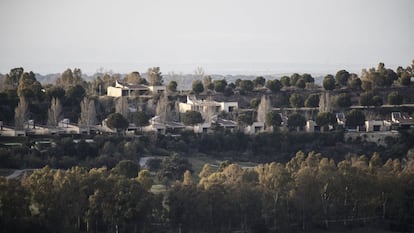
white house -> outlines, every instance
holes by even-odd
[[[390,128],[388,127],[387,127],[384,121],[376,120],[368,120],[370,121],[365,121],[365,124],[366,132],[375,132],[386,131]]]
[[[137,96],[151,98],[151,93],[161,93],[167,90],[165,86],[150,86],[139,84],[134,84],[121,82],[117,80],[116,79],[115,87],[111,86],[107,88],[107,95],[110,96],[114,97],[129,96],[127,97]]]
[[[318,127],[315,121],[311,120],[308,120],[306,123],[305,129],[306,127],[306,132],[312,133],[316,131],[314,130],[318,128]]]
[[[168,121],[162,122],[161,123],[159,115],[154,117],[150,119],[150,124],[147,126],[142,128],[142,131],[147,132],[156,132],[162,134],[168,133],[167,132],[168,130],[173,131],[181,130],[185,129],[185,125],[183,123],[179,122],[172,122]]]
[[[200,100],[198,99],[194,96],[187,96],[187,102],[185,103],[179,103],[179,111],[180,113],[184,113],[188,111],[193,111],[206,112],[210,111],[213,113],[218,113],[223,111],[226,112],[232,112],[238,109],[238,103],[236,102],[219,102],[211,100]]]
[[[249,134],[251,135],[256,134],[262,132],[266,131],[265,130],[265,126],[264,122],[253,122],[253,124],[246,127],[244,131],[245,134]]]
[[[89,129],[84,127],[81,127],[77,125],[73,124],[70,123],[70,120],[66,118],[59,122],[58,127],[59,131],[58,134],[87,134],[89,133]]]
[[[211,127],[211,123],[202,123],[195,125],[193,128],[194,132],[197,133],[207,133],[208,131]]]

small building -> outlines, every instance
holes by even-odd
[[[376,120],[368,120],[370,121],[365,121],[365,126],[366,132],[381,132],[386,131],[389,129],[387,128],[384,121]]]
[[[154,94],[160,94],[166,91],[166,86],[148,86],[148,89]]]
[[[202,123],[195,125],[193,128],[194,132],[197,133],[208,133],[208,132],[211,127],[211,123]]]
[[[58,133],[56,134],[87,134],[89,133],[89,129],[86,127],[81,127],[77,125],[70,123],[70,120],[66,118],[59,122],[58,127]]]
[[[320,131],[320,127],[316,124],[316,122],[312,120],[308,120],[306,123],[305,130],[306,128],[306,132],[312,133],[316,131]]]
[[[150,98],[152,97],[151,94],[159,94],[166,91],[166,87],[164,86],[150,86],[139,84],[125,83],[117,80],[114,87],[111,86],[107,88],[107,95],[113,97],[119,97],[123,96],[130,97],[137,97],[135,96]]]
[[[176,133],[181,131],[185,129],[185,125],[181,122],[177,122],[167,121],[163,122],[161,121],[159,115],[154,117],[150,119],[150,124],[147,126],[142,128],[142,131],[147,132],[156,132],[160,134],[172,133]]]
[[[249,134],[251,135],[256,134],[262,132],[266,131],[265,130],[265,126],[264,122],[253,122],[253,124],[246,127],[244,131],[246,133],[244,134]]]
[[[148,95],[150,91],[149,87],[145,85],[138,84],[124,83],[117,80],[116,79],[115,87],[111,86],[107,88],[107,95],[109,96],[116,97],[127,96],[129,97],[133,96],[137,96]]]
[[[231,120],[223,119],[219,118],[212,121],[212,123],[217,125],[219,127],[226,130],[230,130],[232,132],[236,131],[235,130],[238,126],[237,122]]]
[[[26,134],[29,135],[45,135],[49,134],[49,128],[46,126],[42,126],[38,124],[37,123],[36,125],[34,120],[28,120],[25,125]]]
[[[399,128],[409,128],[413,126],[414,126],[414,119],[407,114],[406,113],[396,112],[392,112],[391,114],[391,118],[393,125],[397,126]]]

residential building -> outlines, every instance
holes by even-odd
[[[137,84],[125,83],[117,80],[114,87],[111,86],[107,88],[107,96],[118,97],[124,96],[131,97],[137,96],[142,97],[151,98],[153,93],[161,93],[167,90],[165,86],[150,86],[139,84]]]
[[[179,111],[180,113],[184,113],[188,111],[209,112],[213,114],[218,113],[223,111],[226,112],[232,112],[238,109],[238,103],[236,102],[220,102],[212,100],[197,99],[195,96],[187,96],[187,102],[185,103],[179,103]]]

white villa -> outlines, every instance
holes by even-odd
[[[238,109],[238,103],[236,102],[219,102],[211,100],[199,100],[194,96],[187,96],[187,102],[185,103],[179,103],[179,112],[182,113],[189,111],[208,112],[209,110],[213,110],[213,113],[218,113],[223,111],[226,112],[232,112]]]
[[[139,84],[124,83],[117,80],[114,88],[111,86],[107,88],[107,95],[113,97],[118,97],[125,96],[129,97],[136,96],[151,98],[151,93],[160,93],[166,91],[166,87],[164,86],[150,86]]]

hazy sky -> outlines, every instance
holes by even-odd
[[[414,58],[414,0],[214,0],[27,0],[0,0],[0,73],[7,73],[11,68],[21,66],[28,70],[43,73],[61,72],[68,68],[80,67],[85,73],[92,73],[101,67],[115,72],[146,71],[149,66],[160,66],[163,74],[171,71],[189,73],[199,66],[203,67],[207,73],[243,73],[290,72],[294,70],[301,72],[331,72],[340,68],[355,69],[374,66],[379,62],[384,62],[387,67],[395,68],[399,65],[408,66]]]

